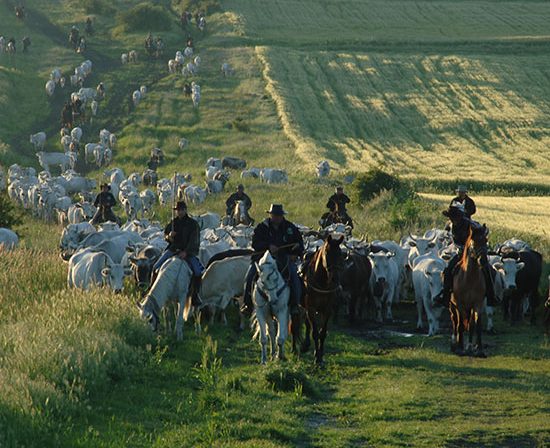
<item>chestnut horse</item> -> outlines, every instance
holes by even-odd
[[[303,352],[308,351],[310,344],[310,338],[312,335],[315,345],[315,362],[319,365],[323,365],[324,343],[327,332],[327,326],[333,310],[339,287],[338,275],[342,262],[342,254],[340,248],[344,235],[335,240],[330,234],[322,245],[313,255],[306,269],[303,277],[305,288],[304,307],[306,311],[306,335],[302,348]]]
[[[449,307],[452,323],[451,350],[459,355],[470,354],[479,357],[485,357],[482,345],[482,331],[481,314],[486,293],[486,287],[485,278],[480,260],[487,243],[487,230],[485,225],[475,229],[470,228],[469,234],[464,249],[462,257],[453,276],[453,291]],[[467,352],[464,351],[464,330],[469,332],[469,344]],[[477,337],[475,350],[472,354],[472,345],[474,330]]]

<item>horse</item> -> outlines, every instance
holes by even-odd
[[[323,245],[313,255],[304,272],[303,279],[305,287],[304,307],[306,311],[306,335],[302,347],[302,352],[306,352],[310,345],[310,339],[312,335],[315,345],[315,363],[323,366],[324,345],[329,320],[334,310],[334,304],[339,288],[339,273],[342,262],[342,253],[340,249],[340,245],[344,239],[344,235],[336,239],[329,234]]]
[[[254,225],[254,220],[249,216],[247,207],[245,202],[241,200],[237,200],[234,205],[232,213],[229,218],[229,222],[234,226],[241,224],[248,226]]]
[[[323,214],[319,222],[321,230],[326,228],[333,224],[343,224],[349,227],[349,232],[351,235],[351,229],[353,228],[353,224],[351,219],[345,210],[339,210],[339,205],[337,202],[335,205],[335,209],[330,211]]]
[[[487,243],[487,230],[484,224],[483,226],[475,229],[470,228],[462,257],[453,276],[453,291],[449,307],[452,323],[451,351],[461,356],[465,354],[464,347],[464,331],[469,331],[469,345],[466,353],[471,354],[474,329],[477,337],[474,355],[478,357],[486,357],[483,351],[482,342],[482,327],[481,318],[486,292],[485,278],[480,260]]]
[[[290,293],[290,289],[280,273],[275,260],[267,250],[260,260],[255,265],[258,272],[258,278],[254,286],[252,295],[255,309],[255,318],[252,323],[256,330],[255,337],[260,336],[261,354],[261,364],[267,364],[267,335],[269,334],[271,345],[271,355],[273,359],[285,360],[284,344],[288,334],[289,312],[288,308]]]

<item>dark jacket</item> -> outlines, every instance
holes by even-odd
[[[470,217],[476,213],[476,207],[475,203],[470,197],[466,195],[464,199],[462,201],[458,196],[452,199],[451,204],[454,202],[457,202],[464,205],[465,212],[468,218],[469,217]]]
[[[346,212],[346,204],[350,203],[350,200],[348,196],[344,194],[340,195],[339,195],[335,193],[329,199],[326,206],[329,209],[333,212],[337,209],[340,211],[341,212]],[[337,207],[337,203],[338,205],[338,209]]]
[[[240,200],[244,201],[247,207],[247,209],[250,209],[252,205],[252,202],[250,198],[246,193],[242,193],[240,196],[238,192],[235,192],[228,198],[226,202],[226,206],[228,210],[231,209],[231,210],[235,207],[235,203]]]
[[[106,191],[108,192],[100,192],[96,197],[96,198],[93,205],[97,207],[110,208],[116,205],[116,200],[113,195],[110,191]]]
[[[481,224],[465,216],[463,216],[457,224],[451,223],[451,228],[453,243],[458,246],[463,247],[466,243],[469,233],[470,228],[475,229],[481,227]]]
[[[184,218],[175,218],[165,227],[164,234],[167,236],[173,229],[176,233],[176,235],[173,242],[169,242],[168,250],[175,251],[185,250],[189,255],[198,256],[199,252],[200,236],[200,231],[198,223],[193,219],[186,215]],[[172,223],[174,224],[172,229]]]
[[[260,252],[252,257],[253,261],[258,261],[269,248],[272,244],[279,247],[290,244],[297,243],[299,248],[293,250],[289,247],[278,252],[277,256],[295,255],[300,257],[303,253],[304,249],[303,239],[296,225],[284,219],[276,230],[270,219],[266,218],[263,222],[256,226],[252,239],[252,246],[255,251]]]

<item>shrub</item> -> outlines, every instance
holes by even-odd
[[[170,30],[172,21],[172,19],[168,12],[161,6],[148,4],[149,3],[139,3],[139,4],[127,11],[119,14],[117,20],[120,26],[125,32],[148,31],[163,31]]]
[[[192,13],[199,11],[205,12],[207,14],[211,14],[221,9],[221,5],[219,0],[181,0],[181,11],[188,11]]]
[[[87,14],[91,14],[106,15],[111,14],[115,11],[113,7],[108,3],[104,0],[82,0],[81,4],[83,5],[84,10]]]
[[[7,195],[2,193],[0,196],[0,227],[9,228],[11,229],[17,226],[22,224],[21,215],[20,213],[11,202],[7,196]]]
[[[290,367],[277,365],[268,370],[265,375],[265,378],[268,384],[274,391],[289,392],[295,392],[299,391],[300,393],[310,397],[317,395],[317,390],[311,381],[308,375],[294,366]]]
[[[383,190],[391,190],[396,191],[400,190],[403,186],[402,182],[395,176],[385,172],[378,168],[373,168],[368,171],[355,177],[351,185],[352,198],[355,203],[363,203],[372,199]]]

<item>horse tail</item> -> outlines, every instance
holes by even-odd
[[[186,299],[184,310],[184,321],[187,322],[192,309],[191,303],[192,301],[191,295],[188,295]]]
[[[465,243],[464,248],[460,262],[460,266],[463,271],[467,271],[468,261],[468,251],[472,241],[472,230],[470,226],[468,233],[468,236]]]
[[[253,332],[252,340],[255,340],[259,338],[260,332],[260,328],[259,323],[257,317],[256,311],[254,311],[251,317],[251,320],[250,327]]]

